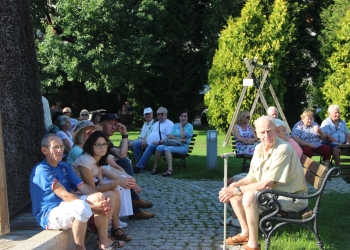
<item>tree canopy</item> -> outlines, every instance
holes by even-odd
[[[205,101],[208,106],[208,115],[211,117],[210,124],[223,130],[227,128],[230,122],[236,107],[242,88],[242,79],[246,77],[248,72],[243,61],[244,58],[251,59],[258,56],[260,64],[272,63],[272,67],[270,79],[276,93],[282,104],[285,90],[285,81],[280,74],[280,68],[283,63],[283,60],[288,53],[287,47],[294,38],[295,28],[293,23],[288,13],[288,2],[281,0],[276,0],[272,9],[261,1],[257,0],[249,0],[242,10],[241,16],[236,19],[230,18],[226,27],[221,33],[219,40],[219,47],[215,54],[212,67],[209,73],[209,82],[211,89],[205,97]],[[249,87],[241,109],[250,109],[255,96],[255,89]]]

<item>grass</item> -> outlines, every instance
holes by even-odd
[[[206,131],[210,128],[202,127],[195,127],[194,133],[197,134],[195,143],[194,148],[190,156],[186,158],[187,169],[181,168],[174,169],[175,174],[174,174],[173,178],[186,179],[199,179],[222,180],[224,175],[224,162],[220,155],[228,152],[232,152],[231,146],[223,147],[223,143],[225,139],[226,135],[222,133],[218,133],[218,164],[215,168],[211,169],[207,169],[206,154],[207,156],[206,147]],[[232,176],[241,172],[240,169],[241,169],[242,159],[237,159],[232,156],[229,160],[228,169],[228,176]],[[167,164],[165,161],[161,160],[157,171],[161,173],[167,171]],[[136,139],[139,135],[139,130],[128,131],[130,139]],[[115,145],[119,145],[121,139],[120,135],[115,134],[115,135],[110,138]],[[153,158],[152,156],[147,165],[146,170],[152,171],[153,166]]]
[[[349,204],[350,198],[350,194],[331,193],[323,195],[320,211],[319,220],[319,233],[324,245],[324,249],[350,249],[350,229],[349,225],[350,219]],[[230,146],[222,147],[226,134],[218,134],[218,164],[216,168],[209,170],[206,165],[206,130],[209,128],[195,127],[195,132],[197,135],[195,145],[191,156],[186,159],[187,169],[182,168],[176,169],[173,178],[185,179],[216,180],[223,180],[224,165],[223,160],[219,156],[224,153],[232,151]],[[271,240],[270,249],[297,250],[313,250],[318,248],[314,235],[303,227],[288,225],[277,230]],[[241,167],[242,159],[237,159],[232,157],[229,159],[228,176],[232,176],[241,172]],[[135,139],[138,137],[140,130],[129,131],[129,139]],[[119,146],[121,135],[115,135],[111,138],[114,144]],[[166,162],[162,160],[159,165],[159,172],[165,171],[167,167]],[[153,166],[153,156],[147,164],[147,170],[151,170]],[[262,245],[262,249],[264,249],[264,238],[258,239]],[[310,207],[311,209],[314,201],[310,201]]]

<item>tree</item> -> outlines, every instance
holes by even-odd
[[[43,158],[40,152],[40,141],[45,132],[43,114],[43,106],[41,98],[39,75],[39,71],[37,61],[31,19],[29,2],[25,0],[15,1],[5,0],[1,2],[0,14],[1,18],[0,33],[1,33],[0,40],[0,105],[3,135],[8,198],[10,211],[10,214],[14,214],[30,202],[29,189],[29,177],[32,167]],[[1,204],[2,207],[8,204]]]
[[[337,28],[329,33],[328,39],[332,41],[332,44],[326,44],[324,47],[324,53],[327,48],[332,51],[328,60],[330,67],[329,74],[325,78],[324,85],[321,90],[328,105],[334,104],[338,104],[342,112],[342,118],[346,121],[349,127],[350,123],[350,90],[349,92],[350,84],[350,71],[349,67],[350,61],[350,39],[349,34],[350,30],[349,26],[350,18],[350,11],[349,8],[340,12],[333,12],[334,16],[332,18],[338,19],[334,28]],[[338,16],[340,13],[344,13],[343,17]]]
[[[241,13],[241,17],[235,19],[229,18],[227,27],[221,33],[219,40],[219,47],[215,54],[212,67],[209,73],[209,81],[211,89],[205,97],[206,104],[209,106],[208,113],[210,120],[210,124],[221,130],[227,129],[236,107],[242,88],[242,79],[246,77],[248,72],[242,59],[246,58],[251,59],[255,56],[259,58],[259,64],[272,62],[272,69],[270,75],[270,79],[276,93],[280,102],[283,103],[283,99],[285,90],[284,83],[287,80],[281,77],[280,69],[284,59],[288,53],[287,47],[294,38],[295,28],[293,23],[288,14],[288,2],[281,0],[275,0],[273,7],[266,3],[256,0],[251,0],[246,3]],[[255,94],[255,90],[249,87],[241,108],[250,110]],[[267,100],[271,103],[271,97],[266,93]]]
[[[51,21],[45,24],[46,30],[38,40],[38,52],[41,69],[42,83],[46,90],[50,85],[55,88],[66,85],[85,86],[87,90],[97,90],[116,91],[128,97],[136,107],[136,111],[140,111],[146,106],[156,107],[162,105],[176,111],[183,107],[192,108],[200,97],[197,93],[205,83],[201,80],[206,78],[206,64],[204,52],[201,48],[204,38],[201,29],[201,24],[205,6],[200,2],[189,0],[175,1],[113,1],[109,0],[93,1],[73,1],[63,0],[56,3],[55,8],[49,8]],[[75,93],[70,98],[74,100],[85,93]],[[86,102],[84,96],[79,102]]]

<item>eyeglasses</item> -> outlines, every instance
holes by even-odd
[[[47,147],[47,148],[51,149],[55,151],[64,150],[66,147],[63,145],[59,146]]]
[[[88,116],[90,114],[81,114],[81,116]]]
[[[85,133],[85,135],[90,135],[96,130],[86,130]]]
[[[163,113],[157,113],[157,116],[163,116],[165,114]]]
[[[63,114],[72,113],[70,112],[63,112]]]
[[[97,147],[96,148],[100,149],[105,148],[107,148],[109,144],[109,142],[105,142],[107,143],[99,144],[101,143],[97,144],[93,144]]]
[[[143,115],[150,115],[152,113],[146,113]]]
[[[246,116],[246,119],[250,119],[250,116]]]

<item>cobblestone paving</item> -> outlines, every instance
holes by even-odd
[[[141,197],[147,201],[152,201],[154,205],[152,208],[147,210],[155,213],[157,217],[147,220],[130,220],[126,217],[121,220],[130,224],[124,229],[126,233],[132,235],[133,239],[125,244],[121,249],[127,250],[132,249],[134,250],[143,249],[149,250],[162,249],[206,250],[222,249],[223,235],[223,227],[218,224],[223,218],[223,204],[218,201],[217,194],[223,185],[223,181],[197,181],[181,180],[170,178],[166,178],[158,174],[154,176],[146,171],[136,175],[137,181],[143,188]],[[344,193],[350,193],[350,185],[345,183],[342,178],[336,178],[327,183],[325,192],[329,192],[334,191]],[[94,236],[87,245],[87,250],[96,249],[96,242],[97,236]],[[227,234],[232,236],[239,233],[239,229],[232,227],[228,227]],[[231,247],[230,249],[234,250],[239,249],[239,247]],[[309,186],[311,192],[313,188]]]
[[[147,210],[155,213],[157,217],[147,220],[131,220],[124,218],[121,220],[130,224],[124,229],[126,233],[132,235],[133,239],[125,244],[121,249],[184,249],[203,250],[222,249],[223,235],[223,227],[218,224],[223,219],[223,205],[218,200],[217,195],[222,185],[222,182],[214,181],[195,181],[181,180],[170,178],[166,178],[160,175],[150,175],[150,173],[145,171],[135,176],[143,189],[141,197],[147,201],[152,201],[154,205],[152,208]],[[87,249],[95,249],[97,235],[87,244]],[[228,227],[228,233],[234,235],[239,232],[233,227]]]

